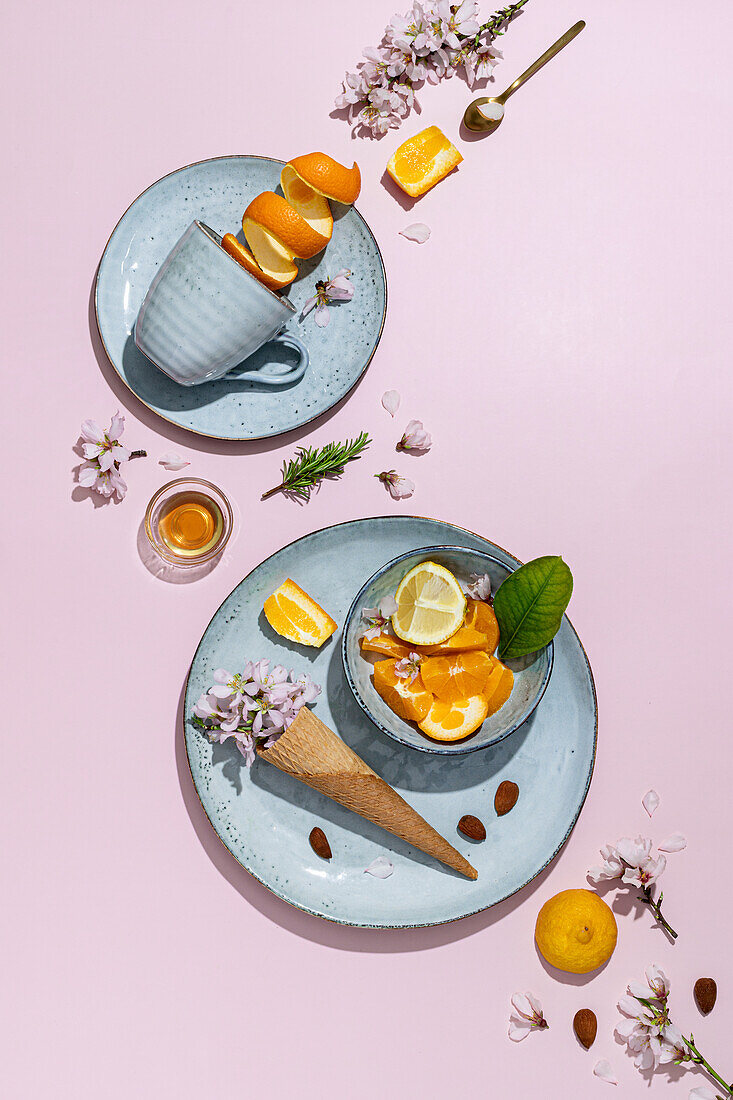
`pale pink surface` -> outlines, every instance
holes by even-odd
[[[6,1097],[214,1097],[611,1096],[591,1072],[598,1058],[610,1058],[623,1097],[644,1097],[648,1089],[611,1035],[617,995],[654,960],[672,976],[674,1017],[731,1078],[730,880],[724,851],[733,825],[730,779],[731,466],[730,261],[731,4],[712,0],[695,12],[681,0],[585,4],[534,0],[504,38],[499,90],[581,15],[590,23],[583,35],[512,100],[500,131],[482,143],[458,140],[458,122],[470,96],[460,80],[421,92],[423,111],[380,142],[355,141],[329,111],[341,77],[400,4],[207,3],[51,4],[5,12],[3,224],[5,581],[5,733],[2,775],[4,1006],[0,1059]],[[593,663],[602,714],[596,774],[584,812],[562,856],[529,889],[484,916],[418,934],[359,933],[319,922],[282,905],[236,866],[206,824],[190,783],[176,727],[187,663],[212,612],[244,573],[279,546],[315,528],[358,516],[415,511],[474,528],[524,558],[560,551],[576,574],[571,615]],[[173,430],[132,399],[95,355],[87,326],[90,286],[104,244],[122,211],[150,182],[180,165],[212,155],[249,152],[285,157],[319,148],[361,165],[365,186],[358,205],[378,236],[389,276],[390,308],[379,352],[352,398],[309,432],[256,445],[219,446]],[[681,938],[671,947],[646,913],[619,904],[620,942],[611,964],[591,981],[558,980],[541,966],[531,938],[538,906],[559,889],[582,886],[600,844],[640,829],[659,839],[680,829],[690,845],[668,859],[666,909]],[[238,529],[222,565],[195,585],[162,584],[141,563],[135,544],[146,501],[167,476],[156,460],[173,448],[192,461],[184,473],[214,479],[237,501]],[[127,466],[128,498],[99,509],[71,484],[72,445],[84,416],[106,423],[119,405],[127,416],[126,443],[151,455]],[[303,508],[280,498],[258,503],[297,441],[342,438],[364,428],[376,439],[368,455]],[[408,212],[379,181],[396,143],[433,122],[458,142],[466,161]],[[539,994],[551,1029],[515,1046],[506,1038],[510,993],[526,988]],[[436,444],[425,458],[394,454],[394,443],[411,417],[421,418]],[[392,465],[417,483],[413,500],[395,503],[371,474]],[[586,1005],[599,1015],[599,1038],[587,1055],[570,1034],[573,1013]],[[709,973],[719,980],[719,1006],[702,1022],[692,1002],[692,981]],[[431,225],[433,235],[419,250],[398,232],[415,219]],[[395,421],[379,405],[389,387],[403,394]],[[652,785],[663,799],[650,823],[640,799]],[[681,1099],[704,1078],[690,1074],[672,1086]],[[669,1083],[664,1073],[651,1082],[655,1096]]]

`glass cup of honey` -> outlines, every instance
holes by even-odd
[[[224,493],[213,484],[199,478],[180,478],[169,482],[160,488],[148,503],[144,524],[147,537],[155,552],[167,563],[180,567],[198,566],[210,561],[222,552],[231,534],[233,523],[232,508]]]

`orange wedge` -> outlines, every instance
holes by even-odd
[[[274,281],[287,285],[296,277],[298,270],[297,266],[293,261],[293,256],[276,238],[260,225],[243,217],[243,228],[248,242],[258,264],[265,274]]]
[[[288,164],[283,169],[281,175],[281,186],[285,198],[312,228],[316,232],[330,240],[333,229],[333,219],[329,203],[326,197],[316,191],[298,175],[292,165]]]
[[[492,671],[493,660],[486,652],[479,650],[450,655],[426,657],[421,664],[421,677],[426,689],[439,699],[448,703],[456,703],[463,699],[482,694]]]
[[[360,644],[362,652],[368,652],[379,653],[392,658],[399,659],[407,658],[412,651],[412,647],[390,635],[382,633],[373,639],[368,639],[363,636],[360,640]]]
[[[439,644],[421,647],[424,654],[447,654],[464,651],[482,649],[493,655],[499,640],[499,629],[495,614],[489,604],[469,598],[467,602],[467,612],[463,625],[447,640]]]
[[[468,737],[478,729],[487,716],[488,705],[483,695],[474,696],[451,703],[436,698],[427,716],[418,722],[419,728],[432,739],[443,741],[456,741]]]
[[[292,579],[287,579],[274,593],[265,600],[263,611],[270,627],[283,637],[300,644],[320,647],[333,633],[337,628],[337,623],[303,590]]]
[[[412,198],[421,196],[441,180],[463,160],[461,153],[456,149],[437,126],[432,126],[425,129],[399,146],[388,163],[387,172],[399,187]]]
[[[278,275],[264,271],[260,266],[250,251],[232,234],[226,233],[222,239],[222,248],[246,270],[271,290],[277,291],[285,287],[294,279],[298,268],[293,264],[290,270],[285,270],[282,274]]]
[[[426,718],[434,703],[433,696],[426,691],[419,674],[411,684],[407,678],[397,676],[395,670],[396,660],[386,660],[375,663],[373,680],[375,689],[380,696],[397,715],[407,721],[419,722]]]
[[[514,676],[512,670],[502,665],[497,660],[497,665],[501,673],[492,691],[491,688],[491,680],[493,676],[493,671],[489,682],[484,690],[484,697],[487,701],[489,715],[496,713],[508,700],[512,692]]]
[[[257,249],[250,235],[252,225],[259,226],[270,234],[275,239],[291,260],[295,257],[300,258],[310,258],[322,250],[330,238],[316,231],[286,199],[270,191],[265,191],[254,198],[245,211],[243,217],[243,228],[248,241],[257,257]]]
[[[361,181],[360,170],[355,162],[351,170],[320,151],[297,157],[288,162],[287,166],[307,185],[318,194],[348,205],[353,204],[360,193]]]

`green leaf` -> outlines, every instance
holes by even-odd
[[[569,603],[573,588],[573,578],[570,570],[560,556],[545,556],[530,561],[508,576],[499,587],[494,598],[494,610],[500,627],[500,640],[498,654],[500,658],[517,658],[541,649],[552,640],[560,627],[563,615]]]

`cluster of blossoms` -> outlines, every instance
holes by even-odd
[[[599,850],[604,864],[590,868],[588,878],[595,883],[617,879],[623,883],[641,889],[639,900],[650,906],[657,920],[674,939],[678,936],[661,914],[662,894],[654,901],[652,890],[667,866],[666,856],[660,853],[681,851],[686,845],[686,839],[679,834],[674,834],[658,844],[656,857],[652,854],[653,840],[639,836],[635,838],[623,837],[614,845],[605,845]]]
[[[120,444],[119,440],[124,430],[125,418],[117,412],[112,418],[108,431],[104,432],[95,420],[87,419],[81,425],[82,448],[85,460],[79,469],[78,478],[79,484],[108,498],[115,495],[121,501],[127,493],[127,485],[120,473],[120,464],[131,457],[132,452]],[[144,455],[145,451],[134,454]]]
[[[464,0],[456,4],[448,0],[416,1],[405,15],[395,15],[385,29],[380,46],[363,49],[363,59],[356,71],[345,74],[342,91],[335,100],[337,109],[347,109],[354,129],[361,129],[377,136],[399,126],[415,104],[415,90],[426,81],[434,85],[460,71],[471,88],[477,79],[488,77],[501,55],[492,43],[504,26],[528,0],[513,3],[482,24],[477,0]]]
[[[643,1072],[668,1064],[680,1066],[688,1063],[705,1069],[724,1089],[726,1095],[730,1095],[730,1088],[712,1068],[696,1047],[693,1035],[688,1040],[671,1021],[668,1006],[670,983],[663,971],[655,964],[645,970],[646,983],[634,982],[629,984],[626,995],[619,1000],[618,1007],[625,1017],[617,1025],[615,1031],[619,1039],[626,1044],[637,1068]],[[712,1099],[715,1094],[703,1086],[690,1092],[691,1097]]]
[[[306,674],[295,679],[294,674],[278,664],[270,672],[270,661],[263,659],[256,662],[248,662],[242,673],[233,674],[225,669],[215,670],[213,686],[198,701],[194,709],[194,721],[207,735],[212,742],[222,743],[232,736],[249,767],[254,762],[256,741],[263,740],[266,748],[273,744],[293,721],[302,707],[314,701],[322,690]]]

